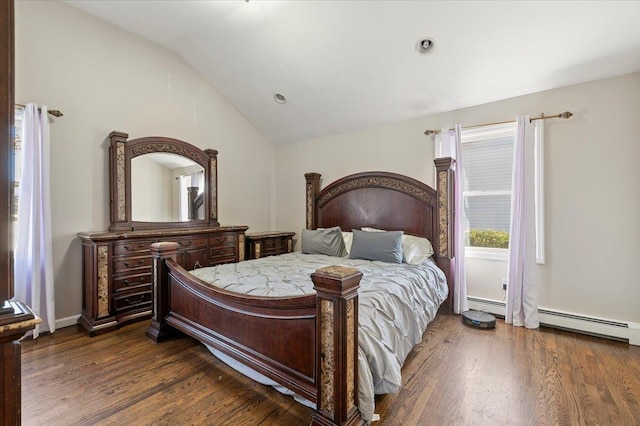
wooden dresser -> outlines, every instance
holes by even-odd
[[[79,324],[92,336],[114,330],[124,323],[150,318],[153,298],[151,277],[152,259],[150,255],[150,244],[161,241],[174,242],[180,245],[177,262],[187,270],[220,264],[242,261],[245,257],[245,236],[246,226],[193,228],[161,229],[131,231],[85,232],[77,234],[83,244],[83,307]]]
[[[289,253],[293,251],[293,243],[292,239],[295,234],[294,232],[284,232],[272,231],[268,232],[246,233],[246,259],[257,259],[263,257],[281,254],[285,253]]]

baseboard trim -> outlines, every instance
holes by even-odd
[[[58,319],[56,319],[55,323],[56,329],[72,326],[77,324],[80,317],[80,315],[74,315],[69,317]]]
[[[601,337],[617,340],[625,341],[632,345],[636,345],[640,346],[640,323],[628,323],[601,318],[593,317],[540,307],[538,310],[541,325]],[[471,309],[483,311],[491,313],[499,317],[504,318],[505,314],[505,302],[475,297],[468,297],[469,307]]]

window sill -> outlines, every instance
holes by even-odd
[[[485,260],[502,261],[507,262],[509,257],[509,250],[507,249],[492,248],[478,247],[465,247],[465,258],[481,259]]]

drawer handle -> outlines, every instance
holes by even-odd
[[[124,284],[127,285],[133,285],[137,283],[131,283],[127,278],[125,281],[124,279]],[[137,282],[138,283],[140,283],[144,281],[144,277],[140,277]]]
[[[138,244],[136,247],[136,249],[141,250],[139,249],[144,248],[147,246],[144,244]],[[131,251],[131,246],[127,245],[126,246],[122,246],[125,250],[130,251]]]
[[[135,266],[142,265],[143,265],[145,261],[144,259],[140,259],[135,265]],[[124,265],[127,267],[131,266],[130,265],[130,263],[126,261],[125,260]]]
[[[144,299],[145,295],[141,295],[137,298],[132,300],[133,299],[128,298],[124,299],[125,303],[129,304],[129,305],[141,302]]]

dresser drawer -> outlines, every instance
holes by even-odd
[[[118,259],[114,259],[113,266],[114,264],[114,274],[137,271],[145,271],[151,272],[152,259],[149,255],[144,257],[127,257]]]
[[[151,287],[149,284],[147,287],[139,291],[131,292],[124,294],[114,295],[114,304],[116,313],[120,313],[125,311],[142,308],[146,306],[151,306],[152,296]]]
[[[151,283],[151,273],[142,273],[144,274],[132,275],[116,279],[113,280],[113,291],[118,292],[128,290],[141,286],[150,285]]]
[[[135,254],[141,254],[150,252],[150,245],[156,241],[148,240],[142,241],[134,241],[115,243],[113,245],[113,252],[114,256],[126,255],[134,253]]]
[[[279,250],[278,250],[274,247],[264,247],[261,252],[261,257],[271,256],[280,254],[283,252]]]
[[[267,239],[263,239],[262,242],[262,246],[264,250],[275,250],[277,245],[277,240],[279,239],[273,238],[269,238]]]
[[[207,237],[195,236],[196,237],[191,237],[175,239],[167,240],[172,241],[178,243],[181,249],[188,249],[207,246]]]
[[[286,252],[287,246],[286,239],[280,238],[271,238],[267,239],[262,239],[262,247],[265,252],[269,251],[272,252],[281,253]]]
[[[210,252],[209,265],[212,266],[220,264],[236,262],[236,250],[235,246],[227,246],[225,247],[210,248]]]
[[[226,232],[228,233],[222,233],[212,234],[210,237],[210,247],[213,248],[221,247],[231,245],[235,245],[236,237],[237,233]]]

